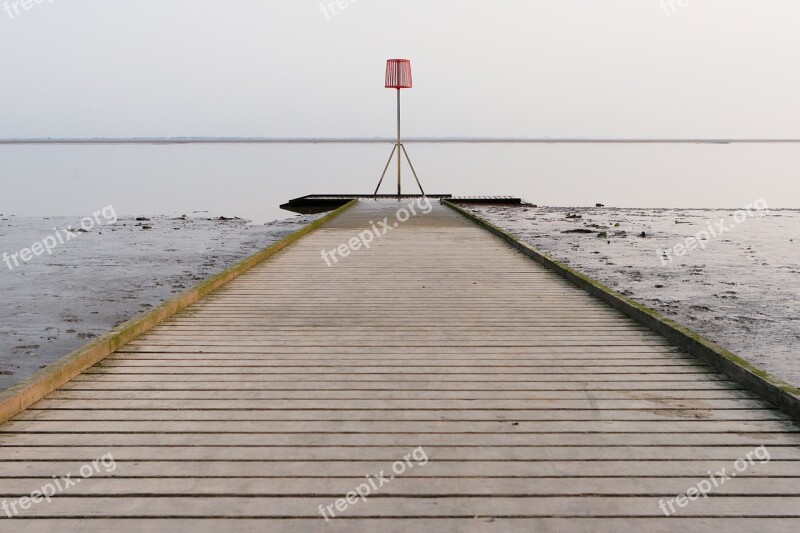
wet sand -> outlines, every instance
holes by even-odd
[[[539,249],[630,297],[693,329],[789,383],[800,387],[800,210],[772,210],[749,217],[739,225],[733,220],[736,210],[575,208],[530,208],[485,206],[469,208],[475,213],[519,237]],[[671,262],[658,250],[668,250],[712,224],[725,218],[727,231],[704,242],[705,249],[699,247],[680,256],[673,253]]]
[[[0,389],[5,389],[119,324],[153,307],[288,235],[316,217],[312,216],[296,217],[263,225],[254,225],[242,220],[195,215],[186,218],[161,216],[156,217],[120,218],[114,225],[97,227],[57,247],[51,255],[43,254],[11,271],[4,262],[0,263],[0,293],[3,297],[0,309]],[[14,253],[54,233],[52,227],[77,226],[75,217],[30,218],[0,215],[0,252]]]

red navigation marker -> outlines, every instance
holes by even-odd
[[[391,153],[388,161],[374,193],[376,196],[393,158],[397,152],[397,195],[401,197],[401,181],[402,153],[406,158],[421,192],[424,197],[425,194],[412,164],[401,140],[401,127],[400,94],[401,89],[409,89],[413,87],[413,82],[411,70],[411,62],[407,59],[389,59],[387,63],[385,81],[385,88],[397,89],[397,140]]]

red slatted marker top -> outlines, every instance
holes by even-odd
[[[413,84],[411,71],[410,60],[406,59],[390,59],[387,61],[386,78],[385,87],[397,89],[412,88]]]

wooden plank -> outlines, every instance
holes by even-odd
[[[462,497],[508,495],[552,496],[557,495],[572,496],[584,494],[609,496],[672,497],[685,491],[691,480],[684,477],[651,478],[647,477],[605,478],[562,477],[529,479],[521,478],[506,479],[488,478],[431,478],[422,483],[416,478],[398,477],[381,490],[381,497]],[[315,478],[278,477],[274,478],[228,478],[211,481],[202,478],[91,478],[83,481],[69,492],[71,496],[123,496],[136,495],[187,496],[198,495],[215,496],[236,493],[251,496],[291,496],[326,495],[333,499],[337,499],[362,483],[365,477]],[[752,497],[797,494],[797,480],[793,478],[776,478],[741,477],[734,483],[727,483],[717,488],[716,495]],[[0,495],[27,494],[40,488],[53,478],[0,478]]]
[[[693,381],[669,380],[644,382],[628,381],[618,381],[610,382],[605,380],[589,381],[505,381],[501,379],[493,381],[427,380],[418,380],[386,382],[382,380],[338,381],[311,380],[295,381],[271,381],[239,382],[170,380],[162,381],[99,381],[96,376],[76,378],[59,390],[88,390],[92,391],[107,390],[143,390],[246,391],[295,390],[376,390],[403,390],[496,391],[578,391],[593,394],[597,391],[625,391],[647,393],[653,392],[692,391],[719,391],[742,390],[726,381]]]
[[[299,531],[314,533],[356,533],[381,531],[385,533],[404,533],[408,531],[435,531],[441,533],[482,533],[489,531],[508,533],[587,531],[598,533],[618,533],[626,530],[659,533],[672,533],[675,529],[675,521],[662,518],[567,518],[506,519],[484,516],[465,518],[418,518],[406,517],[396,520],[337,518],[327,523],[319,517],[304,519],[286,519],[269,521],[270,533],[295,533]],[[70,533],[121,531],[145,531],[217,533],[221,530],[242,532],[263,531],[265,521],[257,519],[168,519],[135,517],[131,519],[75,519],[63,518],[58,520],[59,530]],[[709,519],[680,517],[680,525],[684,530],[700,533],[749,533],[760,530],[776,533],[795,533],[800,525],[800,519],[772,518],[721,518]],[[28,531],[48,531],[53,525],[53,519],[27,519],[22,527],[19,520],[0,521],[0,531],[19,532],[23,526]]]
[[[665,421],[696,420],[719,421],[758,421],[765,420],[786,421],[791,420],[783,413],[774,409],[725,409],[721,410],[690,408],[654,409],[586,409],[581,410],[559,409],[492,409],[463,407],[459,409],[392,409],[383,407],[359,409],[342,406],[338,408],[313,407],[305,408],[300,404],[289,405],[285,402],[283,407],[268,409],[247,408],[219,409],[197,409],[193,406],[171,409],[112,409],[28,410],[15,417],[15,421],[39,421],[46,422],[67,421],[76,422],[123,421],[130,422],[163,421],[188,422],[192,421],[219,422],[335,421],[379,421],[392,423],[405,422],[471,422],[511,421],[518,422],[579,421]]]
[[[717,377],[715,373],[704,367],[698,366],[640,366],[632,369],[628,367],[574,366],[568,367],[528,365],[524,366],[495,364],[491,365],[409,365],[399,366],[377,365],[329,365],[325,366],[313,365],[288,365],[282,366],[246,365],[228,366],[222,365],[186,365],[130,365],[96,366],[86,371],[83,375],[173,375],[186,376],[195,374],[269,376],[300,373],[307,375],[324,374],[334,376],[341,374],[354,376],[363,375],[397,374],[434,376],[439,375],[485,375],[548,376],[552,375],[585,377],[589,375],[613,375],[617,376],[660,375],[676,376],[699,375]]]
[[[354,517],[388,518],[408,516],[473,518],[477,516],[510,517],[664,517],[655,497],[620,497],[594,496],[572,497],[522,497],[440,498],[411,498],[407,497],[375,498],[366,505],[351,505],[347,510],[347,516]],[[64,516],[127,517],[137,516],[154,517],[202,517],[211,514],[218,517],[291,518],[303,517],[320,519],[318,508],[331,503],[329,495],[318,497],[271,498],[267,497],[186,497],[158,498],[58,497],[48,504],[35,506],[20,515],[27,517],[60,517]],[[782,516],[798,517],[800,513],[800,497],[780,497],[754,498],[733,496],[722,498],[710,498],[681,509],[681,515],[695,517],[759,517]]]
[[[382,446],[401,446],[411,449],[421,445],[425,448],[439,446],[460,446],[466,448],[479,448],[485,446],[537,446],[553,448],[570,448],[576,445],[576,438],[574,433],[541,433],[537,434],[485,433],[470,434],[467,441],[461,433],[376,433],[355,435],[346,432],[311,435],[307,433],[237,434],[233,436],[226,433],[177,433],[141,432],[112,434],[82,433],[0,433],[0,447],[17,446],[50,446],[60,448],[76,446],[99,446],[106,447],[129,446],[175,446],[184,448],[196,446],[231,446],[233,442],[239,447],[260,446],[332,446],[353,447]],[[769,447],[800,446],[800,434],[759,432],[737,433],[640,433],[599,433],[591,435],[591,443],[600,446],[736,446],[745,446],[753,449],[764,444]]]
[[[498,446],[472,447],[450,446],[429,446],[426,453],[436,461],[641,461],[700,460],[732,463],[752,452],[752,447],[738,446],[705,446],[700,449],[688,446],[575,446],[558,448],[538,446]],[[225,446],[144,446],[130,447],[122,445],[114,447],[113,456],[116,461],[289,461],[384,461],[390,464],[410,450],[404,446],[254,446],[243,447]],[[71,447],[67,448],[36,446],[2,446],[0,450],[0,461],[26,461],[43,460],[52,462],[85,461],[90,462],[106,454],[108,450],[100,446]],[[800,461],[800,449],[796,446],[777,446],[770,444],[769,455],[771,461]],[[794,491],[800,494],[799,478],[794,483]]]
[[[734,421],[691,419],[682,418],[670,421],[653,414],[652,420],[640,421],[602,421],[598,420],[576,421],[470,421],[468,425],[461,421],[409,421],[397,420],[388,425],[385,421],[352,420],[344,421],[317,420],[313,421],[261,421],[257,423],[242,421],[81,421],[79,425],[73,422],[34,420],[13,420],[0,427],[0,433],[11,432],[70,432],[77,431],[97,433],[154,431],[168,433],[172,432],[283,433],[326,433],[350,432],[355,434],[385,432],[390,428],[391,432],[456,433],[467,435],[474,433],[540,433],[565,432],[589,434],[599,432],[682,432],[686,433],[731,432],[741,431],[748,432],[799,433],[800,429],[793,423],[785,421],[759,420]]]
[[[191,390],[109,390],[83,386],[69,389],[63,388],[53,393],[35,407],[51,400],[67,399],[86,400],[121,400],[133,402],[140,400],[172,400],[213,401],[234,400],[241,401],[284,400],[289,401],[319,399],[326,400],[422,400],[464,400],[468,401],[515,400],[542,401],[555,408],[565,401],[565,407],[569,407],[571,401],[601,402],[607,400],[617,402],[629,402],[644,401],[663,406],[679,406],[682,400],[754,400],[755,404],[742,403],[741,407],[766,405],[748,391],[723,389],[657,390],[614,390],[592,391],[588,397],[587,391],[579,390],[448,390],[433,387],[422,389],[406,388],[390,389],[375,388],[355,389],[292,389],[232,391],[203,389],[199,391]]]
[[[675,375],[670,372],[647,374],[554,374],[536,373],[522,374],[509,372],[417,373],[406,372],[402,374],[387,372],[377,372],[358,374],[327,372],[294,372],[286,371],[282,373],[267,373],[260,375],[254,372],[247,372],[239,374],[215,374],[214,381],[219,384],[224,383],[244,384],[249,383],[283,383],[326,382],[330,381],[326,376],[341,374],[335,377],[348,377],[347,381],[335,381],[342,384],[357,383],[441,383],[471,384],[475,382],[492,383],[576,383],[599,382],[606,384],[621,383],[636,383],[657,384],[663,382],[686,383],[706,383],[710,382],[729,383],[714,373],[691,373]],[[72,381],[76,383],[102,384],[118,382],[134,383],[138,382],[151,383],[163,382],[178,383],[208,383],[208,377],[201,374],[182,374],[176,376],[153,374],[109,372],[107,373],[85,373]]]
[[[188,350],[184,347],[166,347],[153,344],[148,344],[137,347],[128,345],[120,353],[189,353],[234,354],[244,355],[251,354],[317,354],[326,353],[330,355],[344,354],[349,355],[367,354],[392,356],[396,353],[411,355],[427,355],[433,352],[444,355],[464,355],[473,354],[504,355],[527,354],[531,356],[554,355],[594,355],[613,354],[617,355],[634,353],[639,354],[674,354],[676,350],[665,347],[647,345],[641,346],[597,346],[587,347],[551,346],[544,347],[530,346],[524,348],[485,346],[471,346],[454,347],[450,346],[432,347],[409,346],[400,348],[394,347],[353,347],[345,348],[340,346],[316,347],[293,347],[289,349],[283,348],[226,346],[210,348],[206,347]]]
[[[251,398],[235,400],[209,399],[194,399],[188,407],[185,400],[160,398],[146,399],[106,399],[96,396],[89,399],[56,399],[51,395],[49,399],[39,402],[28,411],[51,410],[68,410],[74,413],[83,410],[131,410],[164,409],[181,411],[190,408],[194,410],[212,409],[219,410],[275,410],[298,409],[341,410],[375,409],[415,411],[419,410],[466,409],[478,411],[526,411],[545,410],[549,412],[578,410],[603,411],[618,409],[658,411],[663,410],[764,410],[764,404],[760,400],[726,399],[682,400],[640,400],[621,398],[616,400],[562,399],[539,400],[533,399],[446,399],[391,397],[372,398],[368,396],[362,399],[347,398],[345,404],[332,403],[335,398],[310,399],[301,397],[274,399],[259,399]]]
[[[386,531],[674,530],[676,526],[693,530],[793,530],[800,518],[800,426],[741,387],[444,208],[436,205],[429,217],[415,217],[366,249],[328,269],[320,256],[398,208],[391,202],[364,202],[138,338],[0,428],[0,499],[17,498],[110,452],[117,462],[113,472],[99,472],[49,503],[33,506],[17,524],[48,530],[217,530]],[[331,503],[421,445],[430,460],[397,477],[378,494],[328,524],[318,515],[318,505]],[[681,510],[679,520],[665,520],[658,500],[679,494],[764,445],[771,461],[756,461],[709,497]]]
[[[430,462],[423,466],[418,466],[402,477],[422,479],[450,477],[509,478],[596,477],[693,477],[687,488],[708,477],[708,471],[717,472],[724,468],[729,474],[734,465],[730,461],[710,460],[654,461],[555,461],[551,460],[541,461],[440,461],[430,454]],[[108,472],[101,467],[92,479],[107,477],[127,478],[134,477],[197,477],[202,478],[251,477],[358,477],[364,479],[366,475],[384,472],[390,473],[394,459],[388,461],[338,461],[322,460],[284,461],[227,461],[223,460],[155,461],[117,461],[114,472]],[[26,477],[45,478],[68,473],[78,474],[81,466],[86,464],[85,460],[62,461],[17,461],[2,462],[2,477]],[[775,461],[764,464],[756,463],[736,477],[781,477],[800,478],[800,461]],[[800,507],[790,511],[786,512],[800,513]]]
[[[287,368],[304,367],[336,367],[356,365],[360,368],[377,368],[395,366],[401,361],[395,360],[376,360],[370,356],[362,358],[338,358],[333,360],[329,357],[310,358],[306,357],[293,357],[288,361],[287,357],[218,355],[212,354],[186,354],[180,355],[162,354],[158,355],[144,354],[134,355],[118,354],[97,364],[94,368],[167,367],[192,368],[197,367],[283,367]],[[407,358],[402,360],[403,368],[467,366],[490,368],[505,367],[529,367],[546,369],[555,367],[568,368],[580,367],[590,369],[645,367],[656,366],[674,368],[709,368],[704,365],[677,357],[653,357],[651,353],[648,358],[606,358],[599,361],[588,356],[584,358],[542,359],[520,357],[514,358],[481,358],[452,358],[444,360],[433,360],[425,358]]]

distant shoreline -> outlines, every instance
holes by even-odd
[[[47,144],[70,145],[125,145],[138,144],[159,145],[182,144],[365,144],[390,144],[395,142],[395,138],[265,138],[195,137],[148,138],[101,138],[97,139],[69,138],[35,139],[0,139],[0,145],[24,145]],[[607,139],[583,138],[505,138],[411,137],[403,141],[409,143],[429,143],[522,144],[787,144],[800,143],[800,139],[680,139],[658,138],[636,139],[611,138]]]

